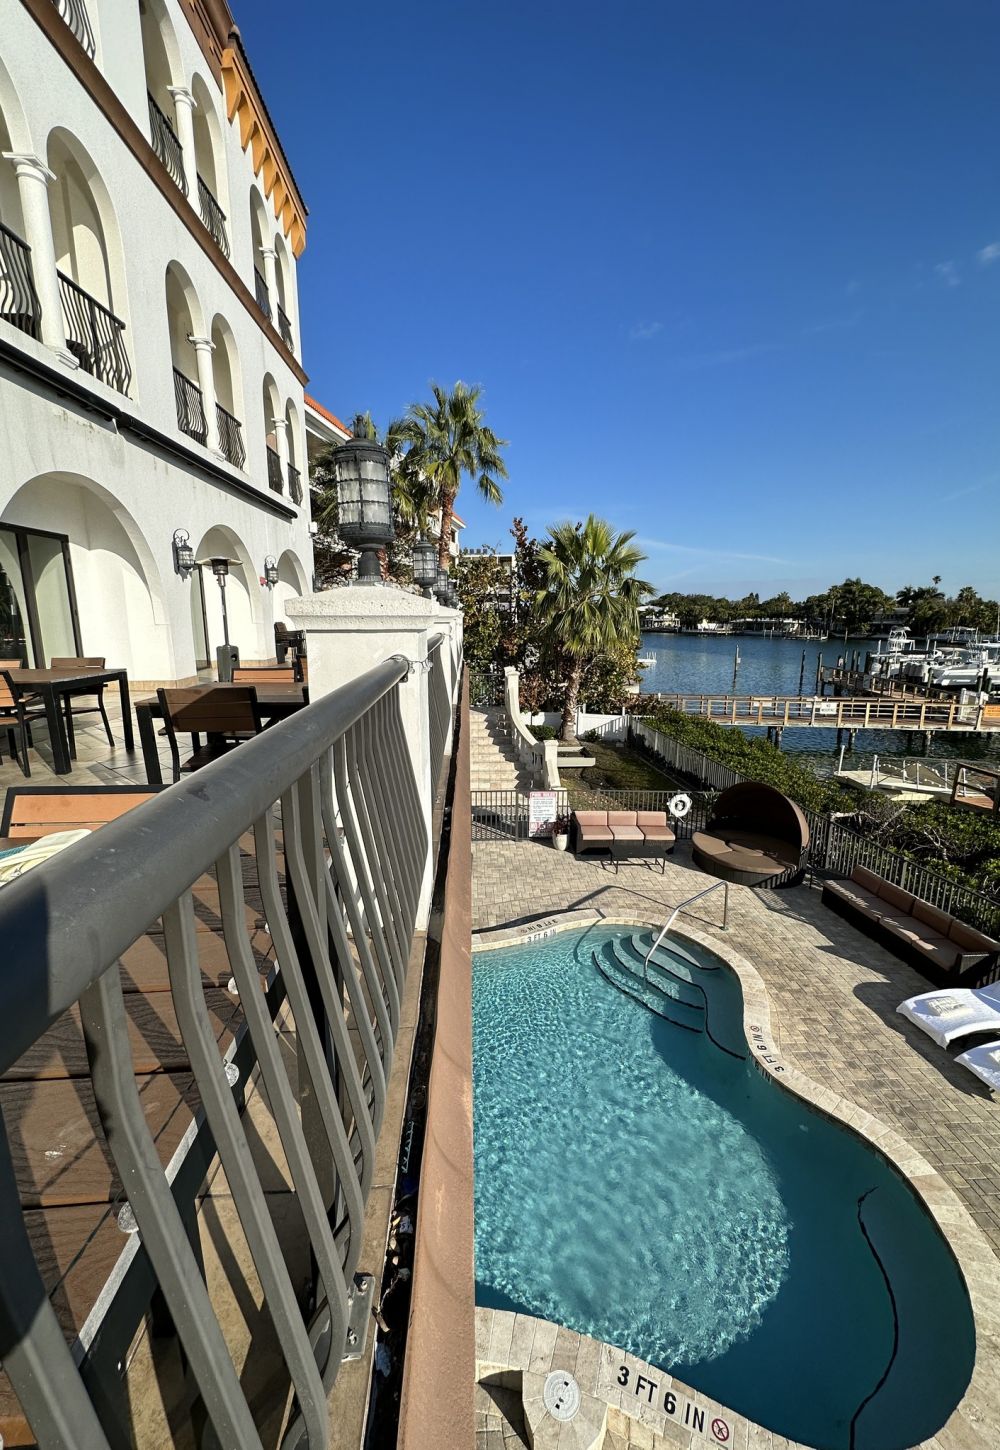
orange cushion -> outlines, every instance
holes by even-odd
[[[609,811],[607,814],[607,825],[612,828],[619,827],[636,827],[637,823],[637,813],[633,811]]]
[[[640,828],[667,826],[667,813],[664,811],[637,811],[637,823]]]
[[[581,827],[608,827],[608,816],[606,811],[576,811],[574,816]]]

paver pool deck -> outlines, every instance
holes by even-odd
[[[941,1175],[970,1214],[986,1242],[983,1277],[995,1283],[1000,1257],[1000,1107],[983,1085],[895,1011],[902,999],[932,988],[922,976],[821,905],[820,890],[805,885],[778,892],[730,888],[728,931],[721,931],[722,892],[696,903],[678,919],[677,928],[748,960],[763,981],[771,1011],[771,1036],[784,1061],[839,1098],[846,1098],[899,1135]],[[608,917],[664,922],[674,906],[712,882],[692,865],[681,845],[663,874],[636,863],[617,872],[594,859],[556,852],[548,843],[488,841],[473,845],[473,929],[480,932],[568,911],[595,912]],[[952,1421],[935,1445],[967,1443],[958,1430],[973,1431],[968,1445],[1000,1444],[1000,1317],[977,1312],[977,1372],[986,1371],[988,1410],[980,1398],[974,1418],[985,1412],[990,1425]]]

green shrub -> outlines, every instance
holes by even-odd
[[[553,727],[546,724],[529,725],[530,732],[536,741],[542,741],[557,739],[557,730]]]

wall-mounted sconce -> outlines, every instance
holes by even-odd
[[[279,577],[278,565],[274,557],[269,555],[265,557],[264,566],[264,582],[268,588],[272,588],[278,583]]]
[[[189,543],[189,534],[185,529],[179,528],[174,531],[172,544],[175,570],[180,577],[187,578],[196,566],[195,554]]]

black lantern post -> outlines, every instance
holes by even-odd
[[[274,556],[265,556],[264,567],[264,574],[265,582],[268,588],[273,588],[278,583],[279,577],[279,573],[277,563]]]
[[[440,604],[445,604],[447,599],[447,594],[449,586],[449,576],[446,570],[438,568],[435,589],[434,591]]]
[[[362,551],[358,566],[358,583],[381,583],[378,550],[387,546],[394,537],[391,506],[388,451],[380,444],[367,438],[353,437],[339,446],[332,454],[334,477],[338,492],[339,518],[339,533],[348,546]]]
[[[190,547],[188,530],[179,528],[174,531],[172,544],[173,548],[175,571],[183,578],[187,578],[193,571],[196,566],[194,550]]]
[[[413,545],[412,554],[412,562],[414,581],[421,589],[425,598],[432,599],[437,581],[437,546],[432,540],[422,539]]]

